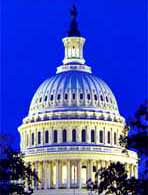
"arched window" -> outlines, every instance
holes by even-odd
[[[101,101],[103,101],[103,96],[101,94],[100,97]]]
[[[99,134],[100,143],[103,143],[103,131],[102,130],[99,132],[100,136]]]
[[[94,130],[91,130],[91,142],[95,142],[95,134]]]
[[[76,131],[77,130],[73,129],[72,134],[72,142],[76,142]]]
[[[57,99],[58,100],[60,100],[60,96],[61,98],[60,94],[58,94]]]
[[[86,132],[83,128],[82,133],[82,139],[81,137],[82,142],[86,142]]]
[[[34,133],[32,133],[32,145],[34,145]]]
[[[68,98],[68,94],[66,92],[65,96],[65,100],[69,99]]]
[[[41,132],[38,132],[38,144],[41,144]]]
[[[49,141],[49,133],[47,129],[45,132],[45,143],[48,143]]]
[[[57,138],[58,134],[57,136],[57,130],[54,130],[53,135],[53,142],[56,143],[57,143]]]
[[[111,141],[111,135],[109,130],[108,132],[107,137],[107,141],[109,145]]]
[[[42,97],[40,97],[39,102],[43,101],[42,100]]]
[[[44,99],[44,101],[47,101],[47,94]]]
[[[63,140],[63,142],[66,142],[67,140],[67,134],[66,130],[63,130],[62,134]]]
[[[114,133],[114,144],[117,144],[117,135],[118,134]]]
[[[87,94],[87,99],[90,100],[91,99],[90,94]]]
[[[96,102],[97,100],[97,95],[95,93],[94,98]]]

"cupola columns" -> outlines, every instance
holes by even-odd
[[[85,62],[85,61],[83,57],[83,48],[85,41],[85,39],[81,37],[67,37],[63,39],[65,50],[65,56],[63,62],[64,66],[66,64],[76,63],[80,64],[84,64]]]

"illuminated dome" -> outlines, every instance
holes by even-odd
[[[133,176],[137,177],[137,155],[135,152],[128,150],[128,154],[122,152],[124,148],[120,146],[119,140],[120,136],[124,134],[125,120],[120,114],[118,110],[118,106],[115,98],[111,90],[106,83],[99,78],[93,75],[90,66],[86,65],[83,56],[83,46],[86,39],[81,36],[77,27],[76,18],[76,10],[74,6],[71,14],[72,16],[71,27],[67,37],[63,39],[65,50],[65,54],[62,65],[57,68],[56,75],[44,81],[36,91],[32,99],[28,115],[23,119],[23,123],[19,126],[19,131],[21,139],[20,147],[25,156],[26,163],[31,163],[33,169],[37,172],[40,182],[33,181],[32,186],[35,190],[34,195],[72,195],[74,191],[76,194],[87,195],[86,182],[90,177],[94,182],[95,176],[95,170],[109,166],[111,162],[115,162],[119,161],[125,164],[129,178]]]
[[[116,100],[112,92],[105,82],[100,79],[96,77],[90,73],[83,71],[75,71],[69,70],[71,71],[66,71],[58,74],[43,82],[38,89],[35,94],[31,103],[30,110],[29,114],[34,114],[54,111],[69,110],[87,110],[114,113],[118,113],[118,109],[117,105]]]

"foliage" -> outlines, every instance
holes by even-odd
[[[148,156],[148,101],[144,102],[146,103],[140,105],[135,114],[133,118],[129,121],[129,125],[131,126],[132,130],[131,134],[128,139],[128,143],[129,147],[135,148],[139,154],[139,155],[146,154],[144,155]]]
[[[89,179],[87,182],[87,189],[91,191],[95,191],[99,194],[105,194],[126,195],[130,194],[135,195],[137,195],[137,191],[138,181],[133,177],[129,179],[127,175],[127,172],[124,165],[119,162],[115,163],[111,163],[109,167],[107,168],[102,168],[96,172],[95,179],[95,181],[93,182]]]
[[[124,131],[123,129],[123,134],[124,135],[120,136],[120,145],[124,148],[123,151],[123,152],[127,151],[128,148],[136,150],[137,154],[138,153],[140,161],[139,162],[139,166],[143,168],[140,169],[140,175],[143,179],[147,179],[148,177],[148,165],[147,167],[148,161],[148,101],[144,102],[146,103],[141,104],[135,113],[134,117],[129,120],[128,123],[128,124],[131,128],[130,132],[129,130],[129,135],[127,135],[127,129],[126,125]],[[142,165],[143,164],[145,165]]]
[[[32,182],[34,179],[38,180],[38,178],[34,170],[32,171],[31,165],[29,164],[25,164],[24,160],[24,156],[23,154],[13,150],[9,145],[1,144],[1,149],[0,168],[0,194],[3,195],[12,194],[14,193],[28,195],[33,193]],[[25,192],[25,184],[27,184],[28,188]],[[1,139],[3,139],[3,136],[1,136]]]
[[[128,153],[128,150],[127,152],[128,146],[128,133],[129,129],[130,129],[128,125],[125,125],[124,129],[123,130],[122,135],[120,135],[119,141],[119,145],[120,143],[121,147],[123,147],[123,148],[122,152],[125,153],[129,154]]]

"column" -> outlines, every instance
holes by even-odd
[[[23,149],[27,148],[26,147],[26,132],[24,130],[23,137]]]
[[[119,130],[117,128],[116,133],[116,141],[117,139],[116,144],[116,145],[121,147],[119,143]]]
[[[98,144],[99,144],[99,131],[96,127],[95,132],[95,143]]]
[[[97,161],[97,171],[101,169],[101,161],[99,161],[101,160]]]
[[[129,164],[125,163],[125,169],[127,172],[127,177],[128,175],[128,165]]]
[[[56,164],[56,187],[58,190],[59,186],[59,171],[58,173],[59,169],[59,163],[57,159]]]
[[[87,143],[91,143],[91,135],[90,137],[91,132],[88,126],[86,131],[87,141],[86,139]]]
[[[21,152],[23,149],[23,144],[24,142],[23,133],[20,133],[20,142]]]
[[[51,186],[51,162],[49,160],[47,163],[48,170],[47,177],[47,188],[49,188],[50,190]]]
[[[131,165],[131,177],[134,177],[134,165]]]
[[[110,164],[110,161],[105,161],[105,167],[108,168]]]
[[[40,129],[41,135],[41,145],[45,144],[43,143],[44,141],[44,130]]]
[[[51,143],[52,145],[52,132],[51,127],[49,128],[48,126],[49,137],[49,141],[48,139],[50,145]]]
[[[88,175],[87,173],[88,178],[86,179],[90,179],[89,178],[93,179],[93,164],[92,160],[89,160],[88,163]]]
[[[130,163],[129,167],[130,173],[130,177],[132,177],[132,165]]]
[[[71,180],[70,182],[71,174],[71,169],[70,160],[68,160],[67,163],[67,188],[70,188]]]
[[[62,131],[63,130],[59,129],[57,131],[57,142],[60,143],[62,142]],[[63,129],[64,129],[64,128],[63,127]]]
[[[38,162],[36,161],[34,166],[35,168],[35,172],[38,177]],[[38,186],[38,182],[36,178],[34,184],[35,191],[36,189],[37,191]]]
[[[106,134],[107,132],[105,128],[103,128],[103,136],[104,140],[103,141],[105,145],[107,143],[107,139]]]
[[[62,161],[59,161],[58,164],[58,187],[61,187],[62,181]]]
[[[82,131],[80,127],[78,127],[77,134],[76,133],[77,138],[77,142],[81,142],[81,131]]]
[[[48,166],[47,161],[44,161],[43,164],[44,178],[43,176],[44,183],[43,181],[44,185],[44,189],[46,190],[47,189],[48,181],[47,179],[48,175],[48,168],[47,164]]]
[[[28,139],[29,143],[29,147],[31,147],[32,137],[32,131],[30,131],[29,134]]]
[[[68,142],[72,142],[72,129],[68,129],[67,134],[67,140]]]
[[[77,174],[78,180],[78,186],[80,190],[81,188],[81,173],[82,163],[80,159],[78,162]]]
[[[111,143],[109,144],[113,145],[114,143],[114,137],[112,128],[111,127],[110,134],[110,139]]]
[[[42,183],[41,178],[41,162],[38,161],[38,166],[37,164],[38,168],[38,180],[39,178],[38,185],[38,189],[41,189],[41,181]]]
[[[42,141],[41,142],[43,146],[45,142],[45,129],[43,127],[42,134],[42,138],[41,136]]]
[[[40,164],[40,169],[39,167],[40,171],[40,175],[39,180],[40,178],[40,184],[39,189],[43,189],[44,185],[43,176],[43,161],[41,161]]]
[[[52,188],[54,185],[53,178],[54,174],[53,176],[53,161],[51,161],[50,164],[50,171],[51,175],[50,180],[51,178],[50,185]]]
[[[135,178],[138,178],[138,166],[136,164],[134,167],[134,174]]]
[[[127,164],[127,173],[129,179],[130,177],[130,164]]]
[[[31,165],[33,173],[35,169],[35,162],[32,162]],[[32,187],[34,190],[35,186],[35,179],[33,177],[32,183]]]

